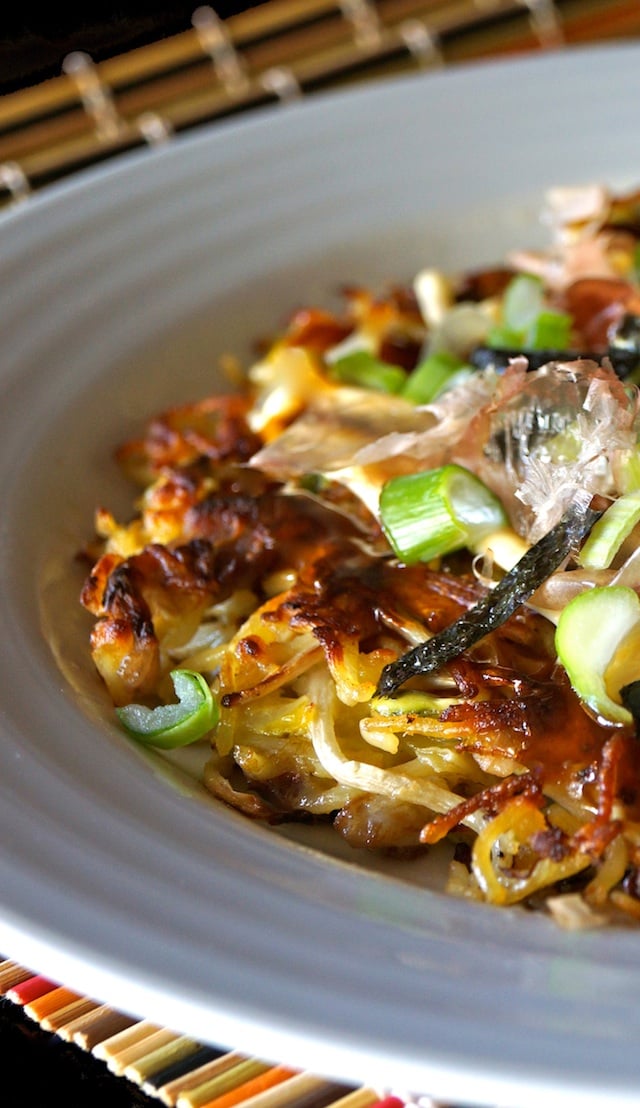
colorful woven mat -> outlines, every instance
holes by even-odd
[[[639,0],[318,0],[272,0],[222,22],[212,7],[199,7],[185,32],[98,63],[81,51],[62,59],[60,77],[0,97],[0,204],[23,203],[33,191],[134,148],[168,142],[173,134],[272,103],[277,104],[324,89],[409,71],[574,45],[640,37]],[[35,973],[9,959],[0,960],[0,1016],[11,1010],[11,1030],[32,1028],[70,1054],[71,1064],[86,1055],[104,1069],[105,1082],[115,1082],[99,1103],[115,1108],[152,1108],[160,1102],[172,1108],[401,1108],[452,1108],[425,1095],[410,1099],[364,1086],[343,1085],[297,1069],[291,1059],[286,1065],[207,1045],[148,1021],[137,1020]],[[55,1097],[50,1074],[30,1073],[23,1078],[19,1103],[35,1108]],[[12,1038],[0,1027],[7,1056]],[[97,1099],[81,1101],[98,1108]]]
[[[371,1088],[334,1081],[297,1068],[235,1051],[214,1047],[149,1021],[137,1019],[61,985],[9,959],[0,960],[0,1005],[13,1005],[21,1010],[23,1026],[36,1025],[42,1033],[72,1052],[84,1052],[104,1068],[104,1082],[99,1082],[107,1105],[128,1105],[132,1108],[157,1108],[158,1102],[171,1108],[374,1108],[413,1108],[406,1098]],[[42,1075],[45,1087],[38,1087],[38,1074],[20,1074],[20,1101],[29,1108],[48,1102],[55,1091],[51,1070]],[[124,1079],[123,1099],[108,1086],[110,1077]],[[415,1108],[446,1108],[428,1097],[419,1097]],[[0,1031],[8,1058],[9,1044],[0,1009]],[[63,1073],[66,1059],[57,1058],[56,1063]],[[15,1012],[10,1027],[15,1032]],[[71,1065],[79,1062],[71,1056]]]
[[[61,178],[129,150],[169,142],[174,134],[251,110],[365,80],[502,56],[640,36],[640,6],[637,0],[272,0],[222,20],[210,5],[198,6],[184,32],[97,62],[84,50],[74,50],[60,60],[61,75],[0,97],[0,204],[15,202]]]

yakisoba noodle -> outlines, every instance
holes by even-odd
[[[640,362],[639,195],[614,196],[596,187],[549,192],[550,247],[543,253],[516,252],[499,267],[450,277],[426,268],[407,286],[343,289],[340,309],[298,308],[229,392],[161,413],[116,455],[141,490],[129,522],[99,509],[82,604],[94,615],[91,654],[123,723],[143,741],[168,746],[194,739],[210,745],[203,781],[216,797],[258,821],[324,821],[354,846],[413,855],[447,840],[451,848],[449,891],[493,904],[538,906],[569,927],[640,919],[640,651],[640,464],[637,375]]]

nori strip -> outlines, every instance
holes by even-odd
[[[480,602],[442,631],[410,650],[397,660],[383,668],[375,696],[389,696],[412,677],[434,672],[472,646],[490,632],[503,624],[559,566],[588,534],[601,512],[573,505],[567,511],[560,521],[524,554],[518,562]]]
[[[604,357],[609,358],[614,372],[623,380],[630,376],[637,368],[640,361],[640,353],[636,350],[615,347],[611,345],[606,352],[595,353],[587,351],[546,349],[537,351],[480,346],[474,349],[469,358],[469,362],[475,369],[482,370],[493,369],[496,373],[505,370],[512,358],[525,357],[528,361],[528,371],[536,371],[551,362],[569,362],[586,359],[600,363]]]

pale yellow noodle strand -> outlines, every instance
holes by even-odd
[[[504,849],[516,856],[518,848],[526,845],[534,834],[546,831],[546,824],[543,814],[524,797],[515,797],[479,834],[472,849],[472,868],[477,881],[488,901],[497,905],[510,905],[522,900],[539,890],[574,875],[588,867],[591,863],[589,856],[577,852],[557,861],[547,858],[541,858],[526,876],[510,876],[507,870],[498,870],[494,860],[494,853],[504,853],[498,849],[500,841],[503,837],[508,844]]]
[[[309,695],[316,708],[310,727],[310,736],[318,759],[326,771],[337,781],[365,792],[388,796],[395,800],[417,804],[437,813],[447,813],[462,801],[462,797],[424,777],[415,778],[398,769],[382,769],[368,763],[345,758],[336,737],[333,719],[335,700],[333,684],[327,675],[321,671],[317,671],[309,678]],[[483,821],[480,813],[473,813],[462,821],[478,831]]]

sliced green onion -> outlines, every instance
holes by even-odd
[[[507,520],[502,504],[480,479],[463,467],[452,463],[434,470],[392,478],[383,487],[379,502],[381,522],[386,536],[396,556],[405,562],[428,561],[466,546],[473,549],[475,543],[497,529],[504,527]]]
[[[178,702],[162,705],[152,709],[139,704],[132,704],[116,709],[117,716],[126,731],[142,743],[165,749],[170,749],[190,744],[204,737],[218,722],[218,707],[208,684],[202,675],[194,671],[177,669],[171,672],[170,676]]]
[[[496,348],[531,350],[562,350],[567,348],[570,341],[572,325],[571,317],[565,313],[549,309],[545,306],[544,289],[541,279],[532,274],[520,274],[512,279],[505,291],[502,303],[502,321],[492,328],[488,337],[488,345]]]
[[[407,379],[400,391],[401,395],[417,404],[426,404],[432,402],[435,398],[454,384],[466,377],[473,372],[462,360],[445,350],[431,354],[416,366]]]
[[[493,325],[487,334],[486,343],[488,347],[500,350],[519,351],[523,349],[524,341],[524,331],[516,331],[501,325]]]
[[[583,567],[593,569],[608,569],[623,543],[640,520],[640,490],[636,490],[620,497],[611,504],[596,523],[579,553],[578,560]]]
[[[515,276],[507,285],[503,295],[502,306],[502,315],[504,326],[514,332],[521,333],[526,331],[535,321],[544,308],[544,287],[541,279],[535,275],[522,273]]]
[[[541,279],[531,274],[519,274],[511,280],[504,291],[501,309],[501,322],[491,329],[487,340],[490,346],[512,349],[522,348],[524,341],[524,336],[544,309],[544,291]]]
[[[620,462],[619,467],[618,485],[620,493],[627,493],[640,489],[640,447],[636,445],[633,449],[629,450]]]
[[[574,690],[589,710],[602,722],[620,726],[633,725],[633,714],[620,702],[620,689],[632,681],[634,675],[640,676],[639,646],[640,636],[640,599],[633,589],[623,586],[605,586],[590,589],[580,594],[568,603],[561,613],[556,630],[555,643],[559,660],[564,667]]]
[[[568,314],[556,311],[547,310],[541,312],[526,331],[524,337],[525,350],[564,350],[568,348],[570,342],[572,326],[572,320]]]
[[[354,350],[332,362],[329,368],[330,375],[334,380],[346,384],[391,393],[397,393],[402,389],[407,379],[407,373],[399,366],[385,362],[365,350]]]

